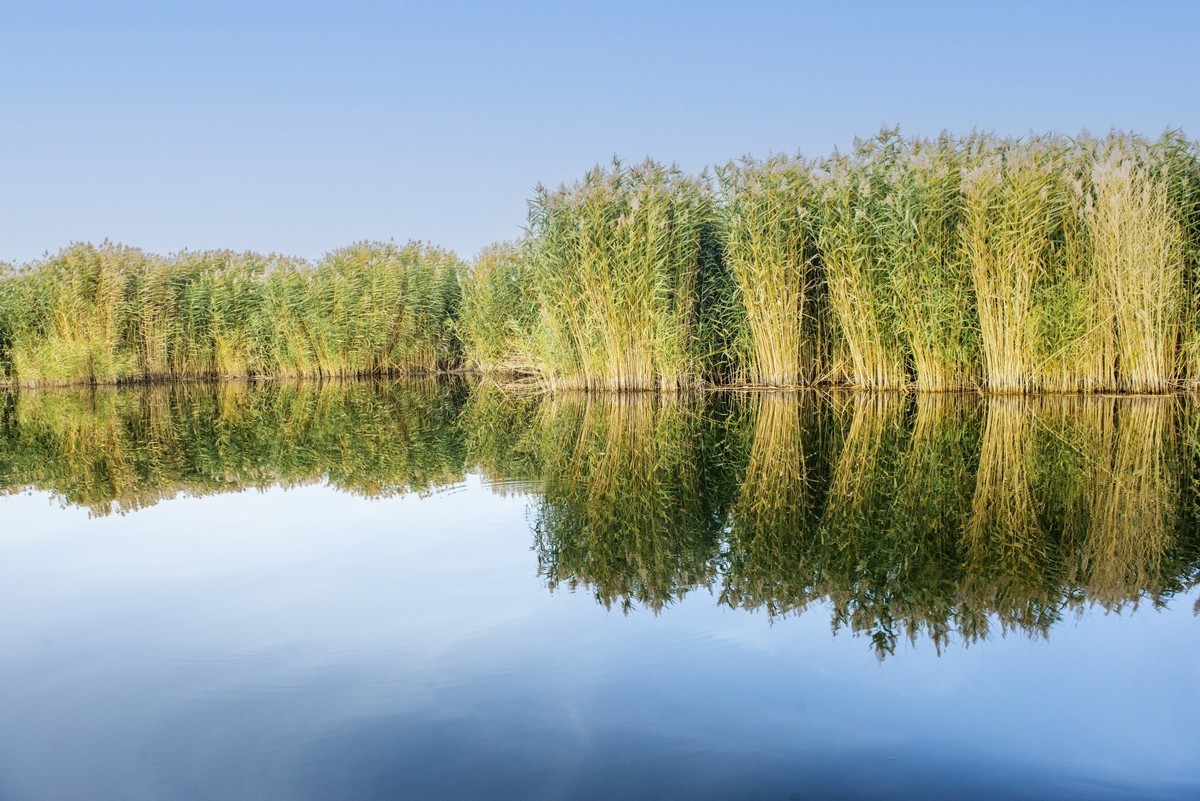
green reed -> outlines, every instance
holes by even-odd
[[[745,161],[730,164],[716,172],[720,183],[724,261],[736,289],[736,298],[744,310],[746,343],[744,380],[751,384],[793,386],[825,379],[830,358],[822,272],[818,260],[817,239],[820,228],[816,212],[818,191],[812,162],[777,156],[765,162]]]
[[[100,384],[153,379],[262,375],[327,377],[437,371],[457,363],[458,344],[451,327],[457,314],[459,262],[450,254],[421,244],[362,243],[331,253],[315,264],[283,257],[223,251],[183,252],[165,258],[104,242],[101,246],[75,245],[54,256],[0,274],[0,356],[8,377],[26,386],[87,383]]]
[[[485,373],[529,374],[534,371],[533,335],[539,311],[531,290],[533,277],[530,241],[495,243],[483,250],[463,273],[460,279],[462,296],[460,312],[456,320],[456,330],[462,343],[465,363]]]
[[[615,162],[611,169],[595,168],[581,181],[551,191],[541,188],[531,205],[530,228],[534,242],[532,283],[540,314],[532,347],[538,370],[549,385],[556,388],[673,391],[698,382],[703,371],[698,328],[703,241],[713,217],[711,195],[700,181],[684,176],[678,169],[649,161],[631,166]]]
[[[1165,392],[1200,382],[1200,150],[1178,131],[1154,141],[1132,134],[1000,138],[984,134],[920,138],[887,129],[825,159],[745,159],[695,177],[653,161],[594,169],[574,183],[535,192],[523,240],[484,249],[468,268],[447,252],[424,244],[360,243],[330,253],[315,263],[273,255],[208,251],[162,257],[109,243],[75,245],[23,267],[0,266],[0,380],[25,386],[236,376],[338,377],[474,370],[558,390],[675,391],[703,386],[829,386],[937,391],[977,389],[992,393]]]

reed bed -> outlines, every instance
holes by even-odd
[[[451,254],[422,244],[362,243],[330,253],[316,264],[280,256],[222,251],[184,252],[164,258],[116,244],[76,244],[51,257],[0,275],[0,357],[7,377],[23,385],[107,384],[143,380],[244,376],[337,377],[435,371],[456,365],[459,347],[451,326],[458,312],[458,262]]]
[[[819,382],[827,375],[830,359],[823,277],[818,260],[817,237],[820,230],[816,212],[818,193],[814,163],[797,158],[777,157],[764,162],[744,161],[730,164],[717,171],[721,199],[724,264],[734,283],[736,300],[744,311],[744,326],[729,325],[734,334],[744,327],[743,381],[756,386],[792,386]]]
[[[468,264],[425,244],[359,243],[330,253],[315,263],[273,255],[213,251],[161,257],[113,244],[76,245],[24,267],[0,267],[0,380],[29,385],[234,376],[334,377],[468,369],[537,383],[550,390],[673,392],[708,385],[788,388],[839,385],[863,389],[976,390],[999,394],[1119,392],[1158,394],[1200,384],[1200,148],[1177,131],[1153,140],[1120,131],[1101,137],[1050,134],[1017,139],[978,133],[921,138],[887,129],[825,158],[744,159],[696,176],[654,161],[594,168],[578,181],[535,192],[523,240],[490,246]]]

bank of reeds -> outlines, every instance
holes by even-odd
[[[450,254],[421,244],[362,243],[330,253],[315,264],[285,257],[222,251],[184,252],[163,258],[131,248],[105,243],[75,245],[23,268],[6,270],[0,278],[0,357],[7,377],[25,385],[104,384],[144,380],[242,376],[338,377],[434,371],[456,364],[458,347],[451,325],[457,314],[459,262]]]
[[[914,138],[888,129],[826,158],[743,159],[696,177],[654,161],[595,168],[578,181],[535,193],[523,241],[487,247],[469,266],[430,246],[363,243],[332,252],[317,262],[219,251],[157,256],[117,245],[78,245],[22,268],[0,267],[0,370],[6,380],[27,384],[107,383],[140,379],[261,375],[325,377],[468,369],[540,382],[548,390],[673,391],[705,385],[792,387],[838,384],[866,389],[979,390],[993,393],[1164,392],[1200,382],[1200,151],[1178,131],[1153,141],[1131,134],[1003,138],[987,134]]]

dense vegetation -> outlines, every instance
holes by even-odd
[[[0,493],[39,489],[98,514],[128,511],[175,496],[320,482],[369,497],[455,486],[474,470],[496,491],[528,493],[536,564],[550,588],[575,588],[616,609],[661,609],[690,592],[709,592],[728,606],[787,616],[817,605],[831,608],[835,625],[865,634],[883,654],[905,637],[971,641],[1003,627],[1042,636],[1074,608],[1164,602],[1200,581],[1200,420],[1191,398],[979,398],[968,394],[814,393],[547,395],[424,379],[378,382],[171,384],[134,391],[109,388],[0,392]]]
[[[20,270],[8,269],[0,280],[0,361],[6,373],[24,385],[95,383],[182,378],[250,376],[333,377],[433,371],[456,364],[460,348],[450,329],[459,303],[459,263],[451,254],[420,244],[361,243],[330,253],[317,264],[282,257],[217,251],[158,256],[106,243],[75,245]]]
[[[696,177],[652,161],[597,167],[576,183],[536,191],[524,239],[487,248],[469,266],[428,245],[359,244],[329,254],[315,264],[277,256],[208,252],[160,257],[116,245],[76,245],[33,264],[0,272],[0,371],[20,385],[98,383],[184,377],[377,375],[465,368],[534,381],[552,389],[675,391],[705,385],[790,387],[816,385],[997,392],[1162,392],[1200,381],[1200,147],[1173,131],[1154,141],[1131,135],[1005,139],[983,134],[910,139],[889,130],[824,159],[779,156],[733,163]]]

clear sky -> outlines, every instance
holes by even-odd
[[[157,251],[215,247],[285,252],[310,257],[359,239],[427,239],[469,256],[490,241],[518,236],[533,186],[568,181],[613,155],[674,161],[690,171],[740,156],[800,151],[816,156],[894,123],[910,134],[987,129],[1002,133],[1127,129],[1156,134],[1170,125],[1200,138],[1200,2],[713,3],[709,2],[500,3],[242,2],[7,2],[0,6],[0,260],[27,260],[76,240],[109,238]]]

